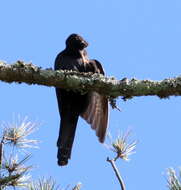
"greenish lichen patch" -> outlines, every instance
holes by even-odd
[[[31,63],[27,63],[22,61],[18,61],[14,64],[7,64],[0,60],[0,80],[7,82],[15,82],[22,83],[43,85],[50,86],[58,87],[70,90],[79,91],[83,94],[88,91],[96,91],[109,97],[115,98],[121,95],[125,100],[137,96],[157,96],[161,98],[166,98],[170,96],[176,96],[181,95],[181,76],[178,77],[165,79],[161,81],[143,80],[139,80],[135,78],[130,79],[124,78],[120,80],[117,80],[113,77],[106,77],[100,74],[94,73],[96,74],[90,73],[82,73],[74,71],[65,71],[60,70],[56,71],[52,70],[52,68],[47,69],[43,69],[34,65]]]

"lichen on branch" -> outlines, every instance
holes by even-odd
[[[121,96],[126,99],[128,99],[137,96],[157,96],[161,98],[166,98],[170,96],[181,96],[181,76],[173,78],[165,79],[161,81],[143,80],[139,80],[134,78],[130,79],[125,78],[121,80],[118,80],[113,77],[105,77],[101,74],[85,73],[81,73],[73,71],[66,71],[61,70],[55,71],[52,69],[43,69],[40,67],[36,66],[31,63],[26,63],[22,61],[18,61],[13,64],[7,64],[4,62],[0,61],[0,80],[9,83],[14,82],[21,83],[23,82],[29,84],[33,84],[58,87],[71,90],[80,91],[84,93],[88,91],[96,91],[109,97],[115,98]]]

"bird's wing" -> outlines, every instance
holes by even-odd
[[[89,104],[85,112],[82,113],[81,116],[83,118],[91,125],[91,128],[95,130],[100,142],[103,143],[105,139],[107,127],[108,125],[108,99],[104,96],[96,92],[90,92],[89,97]]]
[[[95,130],[100,142],[103,143],[105,139],[108,123],[108,101],[107,97],[103,96],[96,92],[89,92],[89,99],[88,101],[89,103],[86,109],[81,115],[81,117],[85,119],[91,126],[91,128]],[[93,59],[88,61],[91,66],[93,66],[94,70],[95,73],[99,73],[104,75],[104,71],[102,66],[100,62],[96,60]]]

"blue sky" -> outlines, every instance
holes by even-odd
[[[28,1],[19,0],[15,1],[6,0],[0,2],[1,11],[0,24],[1,31],[0,40],[0,59],[12,64],[17,60],[23,60],[45,68],[53,67],[55,57],[65,46],[65,40],[70,33],[80,33],[89,43],[88,52],[90,58],[95,58],[103,64],[107,76],[115,76],[118,80],[124,77],[131,78],[159,80],[180,75],[181,49],[181,2],[177,0],[150,0],[124,1],[116,0],[112,1],[104,0],[80,0]],[[111,152],[99,143],[94,133],[86,123],[81,118],[79,121],[71,159],[68,166],[63,168],[58,167],[56,163],[56,143],[59,127],[59,118],[54,88],[35,85],[31,86],[24,84],[7,84],[0,81],[1,95],[0,103],[1,107],[0,116],[0,121],[11,121],[14,114],[28,116],[32,120],[37,120],[43,124],[34,136],[41,141],[39,150],[33,150],[33,157],[31,161],[36,167],[32,172],[34,178],[41,176],[51,176],[55,178],[58,184],[65,188],[68,184],[73,185],[80,181],[83,185],[82,189],[118,189],[119,186],[111,167],[106,161],[107,156],[113,156]],[[180,97],[173,97],[161,100],[156,97],[139,97],[125,102],[119,99],[118,104],[122,111],[110,110],[110,124],[109,129],[114,137],[119,131],[133,130],[133,138],[138,140],[136,154],[132,155],[130,162],[118,161],[118,165],[126,184],[127,189],[131,190],[136,189],[166,189],[166,167],[179,167],[181,163],[180,150],[180,136],[181,132],[180,115]]]

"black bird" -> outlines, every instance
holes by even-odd
[[[58,151],[57,155],[58,161],[58,165],[63,166],[68,164],[68,160],[71,156],[71,152],[75,134],[77,124],[79,116],[83,118],[91,125],[92,129],[96,130],[96,134],[98,137],[100,142],[103,143],[105,138],[108,120],[108,99],[104,96],[96,92],[89,92],[83,95],[79,92],[69,91],[60,88],[56,88],[56,92],[60,117],[61,117],[59,135],[57,143]],[[71,34],[66,41],[66,48],[61,52],[57,56],[55,62],[55,71],[60,69],[65,70],[72,70],[82,72],[86,72],[99,73],[104,75],[103,69],[100,63],[96,60],[89,60],[85,48],[89,45],[80,35],[76,34]]]

